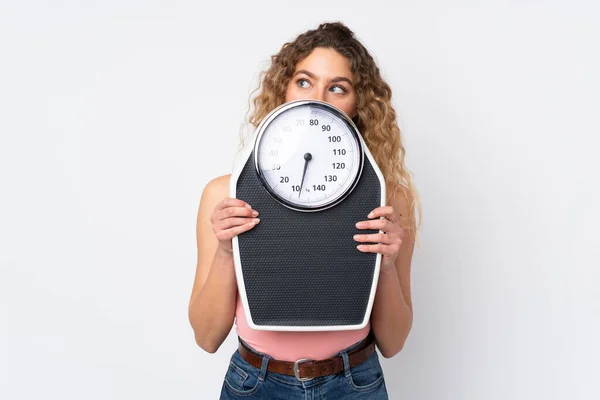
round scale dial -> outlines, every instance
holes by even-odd
[[[362,172],[363,160],[363,143],[357,128],[349,117],[339,109],[327,103],[313,100],[301,100],[283,104],[268,114],[258,128],[254,150],[255,162],[257,173],[265,189],[279,202],[287,207],[300,211],[318,211],[334,206],[346,197],[356,185]]]

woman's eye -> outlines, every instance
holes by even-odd
[[[308,86],[308,81],[306,79],[302,79],[302,78],[296,81],[299,86],[304,88]],[[303,82],[307,84],[305,87],[303,84],[302,84]]]
[[[345,87],[344,89],[342,86],[333,86],[332,89],[339,89],[341,90],[336,93],[346,93]]]

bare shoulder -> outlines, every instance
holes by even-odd
[[[213,200],[216,199],[222,199],[229,196],[229,187],[231,174],[227,174],[214,178],[207,183],[204,189],[202,197]]]

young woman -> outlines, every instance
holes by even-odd
[[[316,29],[305,32],[289,43],[285,43],[277,54],[273,56],[270,68],[261,74],[260,92],[253,101],[254,109],[248,120],[255,128],[269,112],[285,102],[302,99],[314,99],[327,102],[337,107],[353,119],[386,180],[387,206],[375,208],[356,228],[383,230],[383,234],[358,235],[354,238],[360,251],[382,253],[379,281],[369,323],[361,330],[300,332],[260,331],[249,328],[237,290],[231,239],[260,223],[260,212],[242,200],[228,197],[230,174],[214,178],[205,186],[200,202],[197,225],[198,264],[189,306],[189,316],[197,344],[210,354],[216,352],[231,330],[235,318],[239,347],[233,354],[223,382],[221,399],[245,398],[260,399],[387,399],[388,395],[376,348],[388,359],[401,350],[413,324],[410,283],[410,267],[417,231],[415,210],[420,210],[417,194],[404,163],[404,149],[391,100],[391,89],[381,76],[375,61],[351,30],[341,23],[323,23]]]

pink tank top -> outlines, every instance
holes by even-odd
[[[250,328],[247,322],[242,303],[238,291],[236,303],[235,323],[237,335],[255,350],[268,355],[275,359],[293,362],[301,358],[309,358],[319,360],[331,357],[340,351],[367,337],[371,327],[370,320],[364,328],[357,330],[317,331],[288,332],[284,331],[269,331],[257,330]]]

